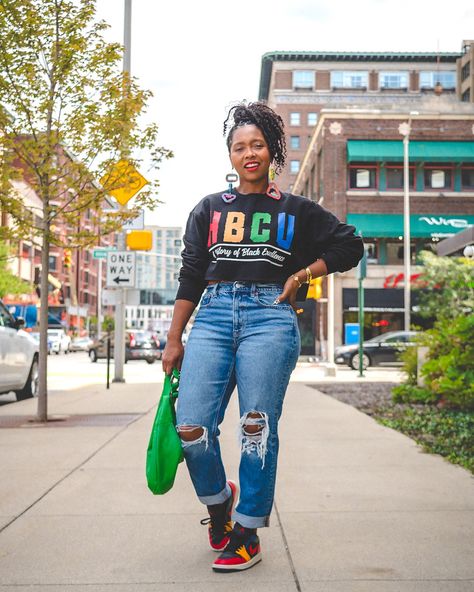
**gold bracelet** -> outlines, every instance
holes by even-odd
[[[298,287],[301,288],[303,284],[300,281],[297,275],[293,275],[295,276],[292,276],[293,280],[294,280],[298,283]]]
[[[306,283],[309,284],[313,279],[312,273],[309,267],[306,267],[305,269],[307,277]]]

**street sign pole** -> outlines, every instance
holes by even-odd
[[[97,295],[98,302],[97,303],[97,339],[101,340],[101,327],[102,305],[102,264],[103,260],[101,257],[98,261]]]
[[[113,382],[125,382],[123,375],[124,364],[125,360],[125,295],[124,290],[121,286],[118,290],[117,299],[115,310],[115,328],[114,351],[114,377]],[[124,0],[124,46],[123,69],[125,75],[130,77],[131,71],[131,24],[132,0]],[[118,250],[123,252],[126,248],[126,234],[123,230],[118,235]],[[122,209],[126,209],[126,205],[122,205]]]

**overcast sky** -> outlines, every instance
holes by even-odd
[[[175,152],[175,157],[163,163],[159,176],[161,186],[159,197],[164,201],[154,213],[146,213],[145,223],[184,227],[189,211],[202,197],[225,188],[225,175],[231,170],[222,133],[222,124],[229,106],[241,99],[256,100],[258,96],[261,56],[268,51],[397,51],[456,52],[461,50],[462,39],[474,39],[474,3],[470,0],[439,2],[423,0],[337,0],[322,2],[318,0],[257,0],[251,1],[197,0],[157,2],[153,0],[132,0],[132,74],[138,78],[141,86],[153,92],[149,116],[160,125],[160,143]],[[123,0],[97,0],[98,16],[112,25],[106,36],[111,40],[123,42]]]

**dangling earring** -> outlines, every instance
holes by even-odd
[[[281,194],[279,189],[275,182],[276,172],[273,163],[269,167],[268,175],[268,179],[269,183],[266,191],[266,195],[276,200],[280,200]]]
[[[226,175],[226,180],[229,184],[228,191],[223,193],[221,197],[225,203],[229,203],[233,202],[236,198],[236,194],[234,194],[233,189],[233,183],[237,182],[239,176],[235,173],[230,173]]]

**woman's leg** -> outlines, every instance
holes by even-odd
[[[234,344],[232,330],[232,305],[224,295],[215,294],[210,288],[211,297],[205,297],[205,304],[199,311],[187,343],[181,373],[177,412],[177,424],[182,442],[185,459],[196,492],[201,502],[207,505],[219,504],[229,498],[230,492],[222,462],[218,438],[220,425],[230,397],[235,386]]]
[[[281,290],[277,288],[254,288],[249,298],[242,297],[242,305],[245,312],[245,323],[240,333],[236,355],[236,379],[238,389],[241,421],[240,425],[241,459],[239,474],[241,491],[239,503],[232,518],[246,528],[267,527],[273,503],[279,442],[278,437],[278,421],[281,414],[283,401],[291,374],[296,364],[300,349],[300,341],[296,315],[288,304],[272,305]]]

